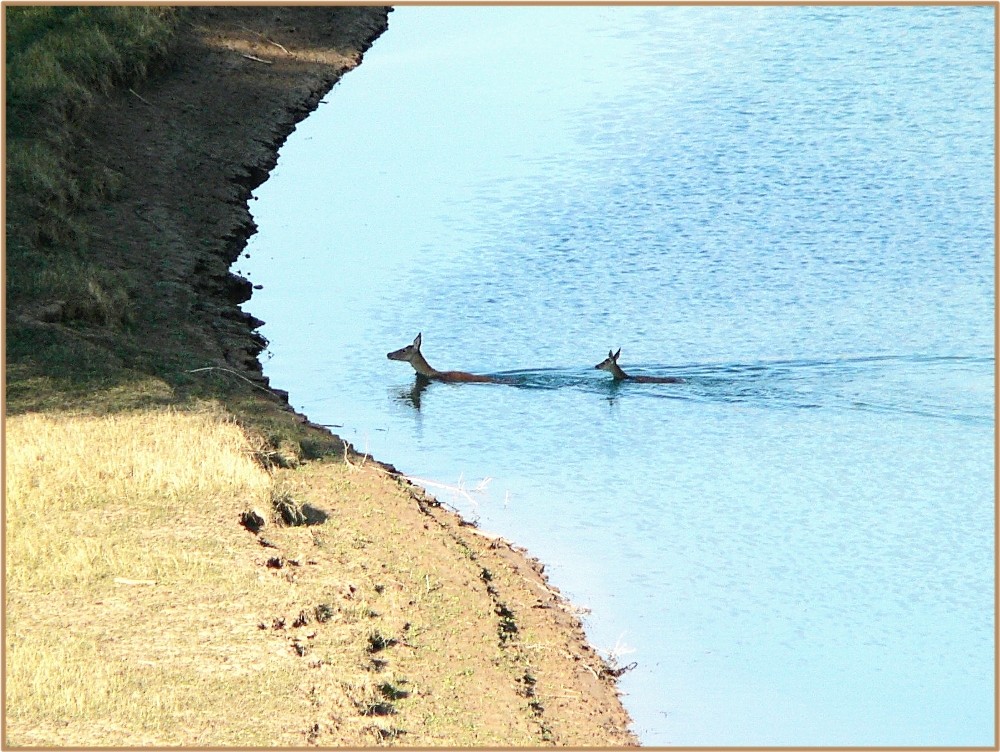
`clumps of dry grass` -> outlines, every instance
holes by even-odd
[[[320,623],[324,623],[331,620],[337,614],[337,607],[327,603],[322,603],[315,607],[314,613],[316,620]]]
[[[101,712],[105,698],[121,695],[125,680],[120,669],[99,659],[97,647],[92,639],[66,632],[54,640],[30,635],[14,626],[7,640],[8,653],[7,676],[9,690],[8,705],[16,716],[30,708],[37,713],[52,717],[82,717],[91,716]]]
[[[314,534],[292,524],[320,525],[326,513],[298,500],[300,487],[263,469],[244,430],[219,411],[196,412],[165,410],[102,416],[25,414],[7,422],[7,689],[9,742],[17,744],[142,744],[207,742],[251,746],[292,743],[311,712],[297,693],[305,674],[336,666],[328,682],[360,670],[367,677],[370,657],[398,643],[370,622],[379,616],[348,582],[334,593],[328,580],[301,585],[319,598],[271,622],[261,621],[257,610],[288,602],[289,572],[308,578],[318,564],[285,547],[308,545]],[[347,719],[345,728],[325,731],[385,744],[407,733],[395,719],[400,701],[410,696],[400,680],[385,675],[361,681],[348,699],[335,692],[324,697],[324,711]],[[249,542],[240,525],[258,533],[269,523],[269,507],[287,527],[272,532],[282,548],[270,559],[255,546],[240,550],[240,540]],[[280,713],[256,725],[241,723],[270,698],[281,697],[284,711],[307,716],[284,719]]]
[[[410,692],[403,688],[408,683],[406,679],[382,680],[377,682],[367,675],[353,681],[344,681],[342,685],[345,693],[355,706],[361,716],[370,717],[383,717],[396,715],[399,711],[396,703],[410,697]]]
[[[7,560],[8,585],[13,588],[47,589],[106,581],[116,576],[154,580],[177,576],[193,562],[180,561],[175,553],[159,552],[143,537],[143,524],[171,520],[180,526],[190,514],[200,514],[223,499],[244,498],[252,505],[262,504],[271,492],[271,478],[248,456],[244,433],[217,413],[162,410],[102,417],[30,414],[12,417],[7,422],[6,460]]]
[[[37,263],[22,271],[17,283],[23,296],[35,302],[22,306],[22,316],[44,322],[59,323],[79,322],[99,325],[131,323],[134,319],[133,285],[123,273],[100,268],[83,260],[68,258],[55,263]]]
[[[387,744],[396,742],[407,734],[406,730],[391,726],[387,727],[372,725],[367,728],[373,740],[377,744]]]
[[[398,640],[394,638],[385,635],[377,629],[370,631],[368,638],[368,652],[374,654],[382,651],[398,644]]]
[[[281,525],[288,527],[310,526],[322,524],[328,519],[329,513],[302,500],[298,492],[281,480],[277,480],[273,483],[270,495],[270,505],[274,512],[275,520]]]
[[[301,445],[286,437],[275,436],[268,438],[260,434],[254,434],[248,437],[249,450],[254,459],[264,468],[269,471],[279,467],[285,469],[297,467],[303,462],[303,449]],[[201,370],[219,370],[228,371],[228,369],[216,369],[197,369]]]
[[[295,498],[289,489],[279,485],[271,490],[271,505],[280,521],[285,525],[294,527],[307,524],[307,518],[301,502]]]
[[[208,709],[220,693],[213,677],[201,675],[211,663],[196,662],[170,680],[155,653],[170,632],[183,636],[190,627],[162,616],[166,607],[190,611],[196,623],[209,624],[220,618],[220,597],[252,587],[252,574],[233,565],[233,552],[217,530],[238,500],[261,505],[270,497],[272,479],[248,456],[243,431],[219,413],[164,410],[99,417],[52,414],[27,414],[8,418],[6,426],[7,724],[18,731],[12,742],[35,743],[32,730],[85,726],[100,740],[142,743],[166,737],[195,702]],[[149,659],[108,662],[105,643],[113,631],[120,639],[139,640]],[[131,631],[130,623],[157,621],[157,636]],[[191,595],[172,604],[168,593],[180,590]],[[210,593],[202,603],[194,593]]]

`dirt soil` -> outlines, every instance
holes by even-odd
[[[113,95],[89,123],[88,157],[121,173],[124,180],[114,199],[91,218],[99,263],[144,281],[135,294],[129,347],[107,349],[128,370],[154,350],[157,358],[174,357],[179,370],[213,367],[255,382],[259,399],[290,415],[284,393],[270,389],[257,358],[266,343],[255,330],[261,323],[238,308],[253,293],[249,282],[228,272],[255,228],[247,206],[250,193],[275,165],[277,151],[296,123],[309,114],[343,74],[360,63],[363,53],[388,26],[389,9],[373,7],[220,7],[189,8],[169,64],[134,90]],[[321,527],[360,542],[339,565],[355,567],[357,586],[391,593],[391,571],[419,572],[427,594],[437,587],[454,597],[462,628],[453,634],[452,654],[440,653],[437,672],[417,664],[405,669],[408,681],[439,697],[447,690],[455,693],[453,706],[475,716],[481,744],[635,745],[616,687],[614,673],[588,644],[575,611],[545,579],[542,565],[505,541],[484,536],[399,477],[391,467],[354,456],[349,490],[335,475],[344,472],[344,463],[314,462],[287,473],[317,508],[342,512]],[[408,601],[385,610],[398,618],[384,660],[400,661],[428,638],[407,636],[420,617],[406,618]],[[309,733],[275,743],[343,744],[358,738],[340,733],[330,714],[317,711],[316,719],[295,724]],[[299,655],[303,641],[277,625],[301,606],[290,594],[288,615],[271,614],[264,627],[250,629],[279,645],[281,656]],[[405,735],[382,734],[373,741],[401,744],[449,744],[411,726]],[[266,551],[228,518],[249,563]],[[297,528],[290,528],[275,540],[274,558],[288,560]],[[311,552],[302,577],[323,578],[323,552]],[[396,538],[359,527],[374,520],[393,529]],[[374,543],[381,540],[413,541],[404,552]],[[85,335],[98,347],[103,334],[96,327]],[[410,693],[404,703],[418,707],[420,693]],[[274,570],[277,577],[292,572],[289,567]]]
[[[252,293],[250,282],[228,271],[256,229],[248,208],[251,191],[263,182],[276,163],[278,149],[300,120],[309,114],[343,74],[359,64],[363,53],[387,26],[387,9],[370,7],[229,7],[201,7],[187,11],[167,69],[149,78],[142,87],[115,96],[89,122],[90,158],[124,176],[117,198],[92,219],[97,241],[91,245],[107,253],[102,265],[143,271],[148,283],[135,297],[137,338],[162,336],[165,322],[186,321],[184,348],[203,355],[203,365],[231,366],[262,382],[257,356],[265,342],[253,329],[261,324],[238,308]]]

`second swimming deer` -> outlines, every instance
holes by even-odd
[[[621,352],[621,347],[617,352],[613,353],[609,350],[608,357],[593,368],[610,372],[613,376],[616,382],[623,381],[628,381],[640,383],[684,383],[683,379],[676,377],[632,376],[628,374],[619,366],[617,362]]]
[[[429,365],[420,350],[422,336],[419,332],[413,343],[393,352],[387,353],[387,358],[391,360],[409,362],[420,377],[448,382],[466,382],[505,383],[502,379],[459,371],[438,371]]]

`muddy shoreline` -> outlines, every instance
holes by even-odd
[[[152,352],[174,354],[175,390],[191,383],[195,391],[207,372],[241,379],[249,396],[329,442],[342,440],[293,411],[284,392],[271,386],[257,357],[268,343],[256,330],[263,323],[239,308],[253,294],[250,282],[228,271],[256,229],[248,205],[253,190],[265,181],[276,164],[278,151],[298,123],[314,110],[342,76],[361,63],[363,54],[388,27],[388,7],[192,7],[185,11],[173,53],[164,67],[138,88],[113,95],[107,105],[97,109],[87,126],[86,159],[108,166],[123,177],[115,199],[89,218],[94,230],[95,261],[144,281],[133,297],[135,309],[128,347],[115,347],[112,356],[127,370]],[[540,743],[615,745],[636,744],[615,685],[615,672],[593,651],[572,608],[544,576],[542,564],[509,542],[484,536],[400,476],[391,465],[365,460],[385,489],[404,487],[424,519],[419,534],[440,536],[443,545],[461,550],[481,571],[474,592],[497,617],[497,629],[550,634],[561,647],[543,660],[515,647],[506,647],[551,694],[582,697],[587,701],[554,703],[545,708]],[[491,570],[502,566],[515,586],[491,585]],[[97,329],[84,333],[88,346],[101,347],[103,334]],[[541,718],[540,704],[526,700],[524,712]],[[343,458],[359,458],[345,442]]]

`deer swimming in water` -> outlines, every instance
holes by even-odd
[[[418,333],[413,343],[393,352],[387,354],[387,359],[407,362],[411,364],[419,377],[448,382],[466,382],[507,383],[502,379],[459,371],[438,371],[429,365],[420,350],[422,334]]]
[[[624,372],[617,362],[621,352],[621,347],[617,352],[613,353],[609,350],[608,357],[593,368],[610,372],[613,376],[615,382],[628,381],[639,383],[684,383],[683,379],[675,377],[632,376]]]

